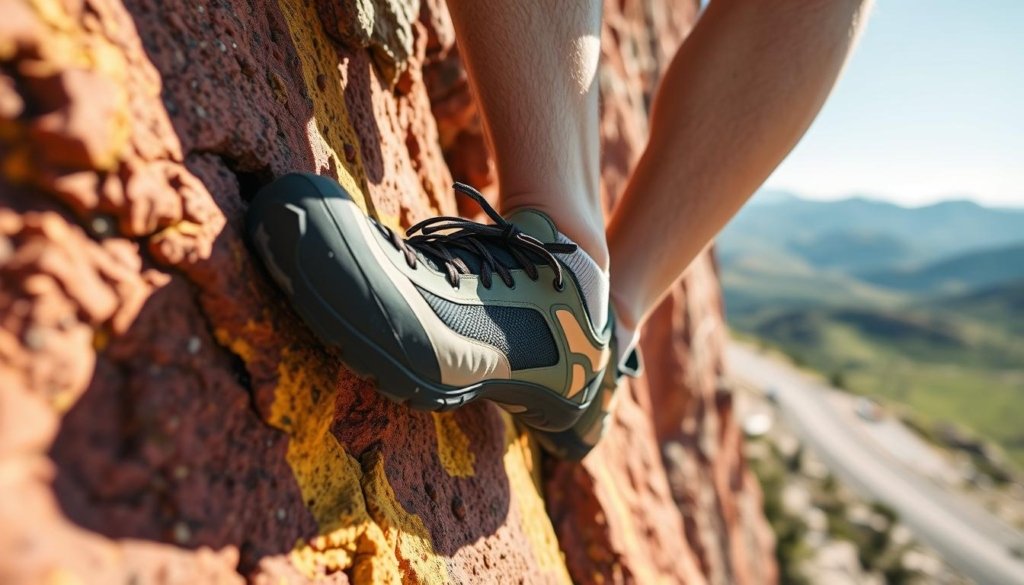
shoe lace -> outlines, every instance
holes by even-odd
[[[484,288],[492,288],[492,274],[497,274],[508,288],[515,286],[510,267],[494,256],[488,246],[499,246],[509,253],[534,282],[540,277],[536,264],[546,264],[554,270],[556,276],[552,284],[559,292],[565,288],[563,268],[553,254],[569,254],[577,251],[577,245],[572,243],[545,243],[523,232],[515,225],[507,221],[490,205],[479,191],[463,183],[454,183],[454,190],[473,199],[495,224],[482,224],[458,217],[440,216],[421,221],[407,229],[405,240],[389,228],[374,221],[395,248],[402,251],[409,267],[415,269],[419,260],[417,252],[436,261],[445,270],[447,282],[457,288],[461,277],[473,273],[465,261],[453,252],[460,249],[480,258],[480,278]],[[528,254],[532,254],[536,257],[532,260]]]

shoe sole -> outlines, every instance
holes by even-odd
[[[544,451],[560,459],[570,461],[581,461],[591,452],[596,445],[584,442],[572,429],[559,432],[548,432],[544,431],[534,433],[534,437],[540,445]]]
[[[588,434],[586,431],[594,427],[590,427],[581,433],[580,429],[572,428],[561,431],[546,431],[538,430],[533,433],[534,437],[545,452],[560,459],[571,461],[580,461],[592,451],[596,444],[585,440],[584,436]],[[598,395],[594,397],[591,406],[595,408],[600,408],[599,401],[601,400],[600,389],[598,389]],[[598,419],[594,424],[608,424]]]
[[[292,306],[306,324],[320,340],[337,349],[345,366],[358,376],[373,383],[379,393],[394,402],[425,411],[449,411],[479,399],[489,400],[506,409],[526,425],[544,431],[555,432],[570,429],[582,415],[588,404],[578,404],[560,397],[548,389],[534,384],[512,380],[488,380],[464,387],[447,386],[424,379],[395,357],[368,338],[335,309],[310,283],[301,265],[296,267],[298,274],[290,274],[290,287],[282,287]],[[317,175],[305,175],[316,188],[321,198],[327,196],[322,189],[338,192],[341,188],[333,181]],[[588,383],[585,396],[596,396],[603,372]],[[250,223],[250,234],[255,233],[261,223],[258,217]],[[342,236],[341,241],[348,253],[353,254]]]

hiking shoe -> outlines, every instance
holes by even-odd
[[[637,377],[642,371],[642,361],[637,347],[634,345],[624,350],[624,356],[621,360],[614,351],[596,396],[579,420],[571,428],[561,431],[534,431],[534,437],[544,450],[558,458],[575,461],[582,460],[597,444],[605,432],[609,415],[613,407],[616,391],[624,376]],[[614,335],[609,347],[615,349],[617,345]]]
[[[255,196],[247,216],[247,230],[270,275],[286,293],[296,311],[322,341],[338,348],[348,368],[377,382],[378,391],[393,400],[423,410],[446,411],[480,398],[492,399],[532,427],[556,431],[572,426],[590,404],[603,377],[610,353],[611,318],[591,319],[578,276],[570,268],[583,252],[557,231],[549,217],[536,210],[523,210],[503,219],[473,188],[457,183],[454,189],[474,199],[495,224],[483,224],[456,217],[436,217],[410,227],[404,238],[366,215],[336,180],[311,174],[293,173],[273,181]],[[605,323],[601,331],[595,331],[594,321]]]

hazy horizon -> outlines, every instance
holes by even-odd
[[[902,201],[898,198],[863,192],[853,192],[822,196],[811,193],[806,193],[793,189],[766,184],[753,195],[752,201],[763,200],[766,194],[770,197],[774,195],[785,195],[808,201],[829,202],[837,202],[855,199],[859,199],[886,203],[905,208],[912,209],[921,208],[950,203],[967,202],[975,204],[988,209],[1024,212],[1024,201],[1016,201],[992,203],[964,194],[951,194],[946,197],[938,197],[920,201]]]

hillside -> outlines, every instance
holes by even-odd
[[[822,271],[792,258],[780,257],[767,253],[763,257],[749,256],[738,259],[721,260],[723,270],[721,275],[729,320],[744,319],[765,309],[803,308],[837,306],[860,306],[883,307],[897,306],[906,301],[907,296],[899,292],[883,289],[836,271]]]
[[[830,309],[782,311],[770,317],[764,318],[751,330],[760,336],[805,353],[830,352],[827,346],[838,341],[832,337],[839,333],[850,336],[843,348],[847,358],[834,364],[858,368],[862,365],[853,349],[863,344],[928,365],[943,367],[953,363],[982,368],[1024,368],[1024,345],[991,326],[935,311],[892,311],[873,309],[842,308]]]
[[[1024,408],[1024,342],[987,325],[938,313],[911,314],[859,309],[784,311],[741,329],[783,350],[801,364],[819,371],[847,389],[910,407],[922,419],[934,423],[955,422],[1002,446],[1018,466],[1024,467],[1024,435],[1020,429],[1018,413]]]
[[[890,233],[874,232],[867,228],[859,230],[840,230],[823,232],[788,240],[786,244],[786,249],[814,266],[821,268],[848,271],[862,270],[882,264],[889,265],[900,265],[912,262],[921,254],[904,239]]]
[[[931,302],[931,306],[938,310],[949,311],[967,315],[1013,334],[1024,336],[1024,279],[1014,281],[961,294],[940,298]]]
[[[926,294],[932,296],[975,290],[1024,279],[1024,243],[1009,246],[960,254],[918,267],[869,272],[859,275],[860,279],[880,287]]]

